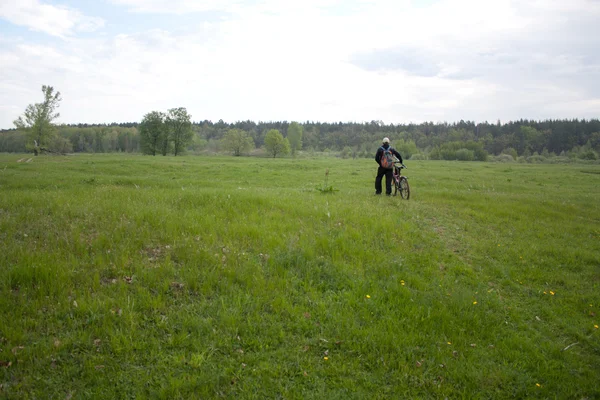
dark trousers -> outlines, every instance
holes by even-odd
[[[393,170],[380,167],[378,167],[377,175],[376,177],[375,184],[376,194],[382,194],[382,180],[385,175],[386,181],[386,194],[392,194],[392,188]]]

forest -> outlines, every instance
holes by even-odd
[[[465,121],[450,123],[427,123],[387,124],[381,121],[328,123],[307,121],[299,124],[301,128],[301,141],[298,150],[311,154],[320,153],[344,157],[372,157],[382,138],[387,136],[406,159],[486,160],[489,156],[533,161],[561,157],[567,159],[600,160],[600,119],[570,119],[566,120],[522,120],[497,123]],[[232,123],[204,120],[190,124],[193,134],[183,150],[188,154],[208,154],[226,152],[238,154],[264,155],[265,135],[272,130],[278,130],[286,139],[291,122],[284,121],[268,122],[240,121]],[[59,153],[109,153],[120,152],[135,153],[144,151],[139,122],[103,124],[69,124],[57,125],[48,147]],[[0,152],[28,152],[26,131],[18,129],[0,130]],[[230,147],[225,145],[225,136],[233,130],[242,131],[251,141],[245,152],[232,152]]]

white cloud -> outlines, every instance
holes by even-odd
[[[42,3],[37,0],[20,0],[16,1],[4,1],[0,2],[0,18],[4,18],[14,24],[27,27],[32,30],[46,33],[50,35],[61,37],[72,35],[75,31],[88,32],[93,31],[103,26],[104,22],[101,18],[85,16],[81,12],[66,7],[53,5]]]
[[[196,0],[108,0],[114,4],[124,6],[131,11],[139,13],[172,14],[180,14],[213,11],[221,11],[235,13],[262,13],[282,15],[296,15],[306,11],[311,12],[317,9],[327,9],[333,7],[347,7],[348,1],[336,0],[290,0],[286,1],[274,0],[204,0],[200,1]],[[352,7],[354,11],[358,11],[363,1],[359,0],[351,0],[355,7]]]
[[[194,0],[109,0],[115,4],[125,6],[130,10],[135,12],[144,13],[171,14],[182,14],[195,12],[218,11],[234,11],[242,7],[244,2],[241,0],[204,0],[200,1]]]
[[[185,106],[195,119],[219,119],[355,121],[383,120],[389,122],[472,119],[479,120],[542,118],[597,117],[600,83],[600,34],[595,22],[600,16],[599,3],[584,0],[562,1],[508,1],[442,0],[427,7],[416,8],[411,1],[325,1],[310,0],[284,3],[272,0],[250,4],[239,1],[212,2],[112,0],[139,12],[188,12],[214,10],[231,12],[227,19],[209,23],[200,21],[193,29],[176,34],[163,29],[89,39],[74,39],[43,47],[30,42],[1,43],[0,80],[12,95],[0,95],[0,127],[8,127],[16,115],[5,107],[17,105],[19,111],[38,98],[41,84],[51,84],[63,93],[62,120],[66,122],[136,121],[149,111]]]

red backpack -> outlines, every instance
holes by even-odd
[[[394,157],[391,151],[391,146],[386,149],[382,146],[383,153],[380,160],[380,164],[382,168],[388,169],[392,169],[393,167]]]

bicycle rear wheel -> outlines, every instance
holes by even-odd
[[[399,190],[400,190],[400,186],[399,181],[396,175],[395,177],[394,175],[393,180],[393,185],[394,187],[393,196],[395,196],[397,195]]]
[[[400,191],[400,194],[403,199],[408,200],[410,196],[410,188],[408,182],[408,180],[404,177],[400,177],[400,179],[398,185],[396,189]]]

